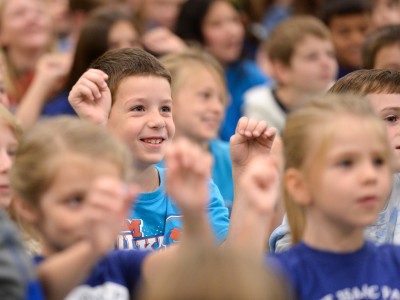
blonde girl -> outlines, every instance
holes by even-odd
[[[220,127],[224,116],[224,112],[227,101],[227,92],[223,70],[221,66],[215,58],[200,49],[193,48],[181,53],[168,55],[162,58],[161,62],[171,74],[172,79],[172,94],[174,103],[173,116],[176,131],[175,138],[184,137],[199,145],[206,151],[211,153],[214,162],[212,170],[212,178],[218,187],[222,195],[227,207],[231,207],[233,198],[232,165],[229,152],[229,143],[222,141],[217,138]]]
[[[272,257],[272,261],[278,264],[290,281],[300,299],[383,299],[400,292],[400,276],[398,272],[398,266],[400,262],[400,250],[392,245],[376,246],[364,240],[364,231],[366,226],[375,222],[386,201],[391,189],[392,163],[391,150],[383,124],[366,101],[353,95],[326,95],[322,99],[313,101],[290,116],[283,134],[285,157],[285,172],[284,176],[285,202],[294,248]]]

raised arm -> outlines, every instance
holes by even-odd
[[[250,250],[253,247],[258,254],[264,251],[266,243],[268,225],[261,228],[254,226],[251,228],[250,224],[259,222],[261,225],[266,221],[262,218],[252,219],[253,208],[249,204],[249,191],[246,185],[242,184],[242,180],[247,180],[250,170],[256,168],[252,165],[254,160],[271,159],[270,156],[276,133],[275,128],[268,127],[266,121],[260,121],[242,116],[238,123],[235,134],[231,137],[230,146],[234,187],[234,198],[230,228],[228,236],[228,243],[235,243],[245,230],[251,230],[247,232],[254,232],[251,236],[260,236],[260,240],[255,238],[246,242]],[[256,172],[264,172],[264,177],[270,172],[277,172],[277,167],[271,163],[264,163],[262,168]],[[272,216],[268,213],[268,219]],[[264,233],[263,237],[260,233]]]

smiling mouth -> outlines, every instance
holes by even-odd
[[[165,140],[161,138],[152,138],[150,139],[141,139],[141,141],[145,142],[143,143],[154,144],[160,144]]]

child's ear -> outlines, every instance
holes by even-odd
[[[284,86],[289,84],[291,80],[290,79],[290,66],[287,65],[277,60],[272,60],[274,61],[271,61],[272,70],[274,78],[279,84]]]
[[[308,188],[308,185],[304,177],[304,173],[298,170],[293,168],[289,168],[285,173],[284,177],[284,181],[286,189],[292,199],[298,204],[302,206],[307,206],[310,204],[311,200],[310,192]]]
[[[23,220],[32,224],[32,223],[36,223],[37,219],[38,221],[38,216],[37,209],[36,209],[30,204],[25,201],[18,196],[13,197],[13,204],[15,211]]]

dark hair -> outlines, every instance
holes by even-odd
[[[152,76],[164,78],[171,84],[171,78],[170,74],[156,57],[141,49],[133,48],[125,48],[121,49],[111,50],[106,52],[92,63],[90,67],[101,70],[109,76],[108,83],[111,93],[113,99],[115,94],[115,93],[121,81],[128,76]]]
[[[91,12],[93,10],[103,5],[110,3],[110,1],[106,0],[69,0],[69,10],[72,12],[81,11],[87,14]]]
[[[80,77],[88,68],[92,62],[109,49],[108,38],[109,32],[113,25],[119,21],[127,21],[131,23],[134,28],[135,26],[132,14],[122,9],[122,7],[116,6],[111,7],[102,7],[94,11],[85,22],[81,30],[77,44],[74,58],[69,77],[66,86],[67,90],[70,90]]]
[[[331,21],[333,17],[338,16],[345,16],[359,14],[369,13],[371,10],[371,5],[370,1],[362,0],[327,0],[322,3],[321,9],[321,18],[325,24],[329,26]]]
[[[368,69],[374,68],[377,53],[384,47],[393,45],[394,44],[400,44],[400,25],[393,25],[391,26],[386,26],[379,29],[368,35],[363,45],[362,50],[362,67]]]
[[[373,93],[377,93],[400,94],[400,72],[396,71],[388,70],[379,70],[375,69],[367,70],[359,70],[352,72],[341,78],[329,89],[328,93],[352,93],[357,95],[362,96]]]
[[[181,7],[180,15],[178,15],[175,33],[181,38],[186,41],[195,41],[204,44],[204,39],[202,29],[203,22],[208,11],[211,6],[215,0],[187,0]]]

